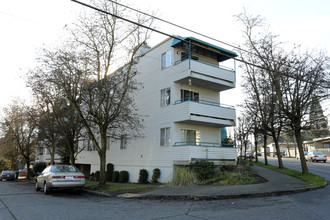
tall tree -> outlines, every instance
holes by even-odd
[[[115,140],[124,135],[128,138],[137,136],[141,123],[139,115],[136,114],[136,109],[134,105],[134,93],[139,89],[140,85],[134,78],[137,73],[135,69],[135,65],[138,60],[139,51],[144,46],[149,34],[148,30],[142,28],[138,25],[128,25],[116,17],[103,13],[104,11],[109,12],[118,16],[123,16],[124,12],[119,9],[117,4],[106,1],[100,1],[96,6],[101,8],[103,12],[96,11],[81,17],[78,23],[69,29],[72,37],[60,48],[53,50],[45,50],[41,59],[43,72],[51,82],[55,85],[57,89],[62,91],[67,100],[77,113],[82,124],[88,136],[99,155],[100,161],[100,180],[99,184],[102,185],[106,183],[105,171],[106,159],[106,153],[109,148],[109,142]],[[152,25],[152,19],[146,19],[139,16],[137,24]],[[112,74],[111,71],[119,66],[118,65],[123,65]]]
[[[15,169],[15,165],[17,161],[19,158],[19,153],[12,136],[11,137],[10,133],[6,133],[0,140],[0,157],[4,158],[7,162],[10,169],[10,170],[14,170]]]
[[[12,137],[12,144],[17,148],[19,153],[22,157],[27,167],[27,173],[28,179],[30,176],[30,172],[29,170],[31,162],[35,155],[36,144],[37,136],[37,126],[35,122],[36,115],[36,111],[31,107],[27,106],[22,102],[15,101],[9,108],[4,109],[5,117],[3,122],[2,120],[2,127],[6,133]]]
[[[322,107],[318,99],[314,97],[313,96],[312,101],[310,108],[309,120],[310,126],[310,138],[319,138],[328,136],[330,134],[328,126],[328,122],[327,118],[324,114]]]
[[[302,131],[307,128],[308,124],[306,120],[311,106],[312,99],[315,95],[320,100],[329,96],[328,92],[330,81],[330,77],[328,72],[329,58],[323,53],[314,54],[309,52],[301,53],[298,47],[293,48],[291,51],[287,52],[280,47],[280,43],[276,42],[276,36],[266,31],[258,32],[255,29],[262,26],[263,20],[258,17],[254,17],[245,13],[241,13],[238,17],[241,22],[245,25],[246,30],[244,35],[247,43],[253,52],[249,54],[254,57],[259,66],[264,70],[272,84],[278,101],[278,107],[285,119],[286,124],[294,131],[299,151],[302,168],[302,173],[308,173],[308,169],[304,157],[304,153],[302,143]]]
[[[247,147],[249,140],[250,139],[248,139],[251,132],[251,126],[252,126],[250,118],[245,114],[244,114],[240,117],[238,117],[238,121],[237,125],[235,129],[235,132],[236,140],[241,143],[237,145],[241,146],[240,147],[240,155],[242,158],[243,154],[243,148],[244,150],[244,157],[246,160],[246,155]]]

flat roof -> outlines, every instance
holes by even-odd
[[[181,42],[186,41],[192,41],[193,44],[197,46],[201,46],[202,47],[210,50],[223,56],[221,60],[222,61],[239,56],[234,52],[223,48],[206,42],[193,37],[178,37],[173,39],[171,46],[174,47],[180,44]]]

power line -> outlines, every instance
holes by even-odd
[[[171,25],[182,29],[193,33],[198,35],[215,41],[223,44],[234,48],[248,53],[252,53],[248,51],[241,48],[225,42],[206,35],[188,28],[182,26],[169,21],[163,19],[155,16],[134,8],[128,6],[117,2],[112,0],[108,0],[108,1],[121,6],[129,9],[144,15],[148,16],[152,18],[163,22]]]
[[[139,23],[120,16],[109,12],[91,5],[87,4],[77,0],[70,0],[72,1],[79,4],[89,8],[100,12],[117,18],[125,21],[142,27],[153,31],[158,33],[169,37],[172,38],[197,46],[194,42],[191,42],[181,38],[180,37],[169,34],[166,33]],[[227,55],[228,54],[220,54],[226,56],[235,60],[258,68],[263,69],[267,71],[273,71],[262,66],[257,65],[253,63],[248,62],[238,58]]]

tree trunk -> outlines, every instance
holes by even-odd
[[[102,148],[99,153],[100,161],[100,170],[99,185],[106,185],[106,177],[105,172],[106,156],[106,150],[105,152]]]
[[[279,146],[278,139],[274,137],[273,138],[275,145],[276,150],[278,159],[278,164],[279,168],[284,168],[281,155],[280,148]]]
[[[265,165],[268,165],[267,152],[267,135],[265,131],[264,136],[264,153]]]
[[[55,164],[54,158],[55,150],[55,145],[56,144],[52,143],[51,155],[51,159],[50,164],[53,165]]]
[[[254,134],[254,138],[255,144],[254,142],[255,146],[255,161],[258,162],[258,150],[257,146],[258,142],[257,137],[258,136],[255,132]]]
[[[26,160],[27,170],[27,178],[29,179],[31,175],[30,170],[30,160],[28,159]]]
[[[295,135],[297,143],[299,153],[300,157],[301,165],[302,169],[302,173],[305,174],[309,172],[308,169],[305,158],[304,153],[303,147],[302,144],[302,139],[301,132],[296,130],[295,133]]]

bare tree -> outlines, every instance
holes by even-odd
[[[262,27],[263,21],[260,17],[253,17],[245,13],[241,13],[238,17],[241,22],[245,25],[245,30],[244,35],[248,45],[251,50],[250,56],[253,56],[255,60],[268,76],[276,95],[279,110],[285,118],[285,123],[294,131],[299,151],[303,173],[308,173],[308,169],[304,158],[304,154],[302,144],[302,130],[307,129],[307,116],[310,112],[312,98],[316,95],[320,101],[328,96],[328,91],[330,80],[328,71],[329,59],[323,52],[316,55],[308,52],[301,53],[298,46],[294,48],[289,52],[284,51],[276,40],[276,36],[266,31],[262,35],[260,32],[256,33],[255,29]]]
[[[145,46],[149,33],[146,29],[141,29],[140,25],[129,25],[124,23],[116,17],[105,14],[97,11],[81,17],[79,23],[70,29],[72,38],[67,41],[62,47],[54,50],[45,50],[41,59],[43,70],[47,77],[64,95],[69,103],[74,107],[85,130],[88,136],[99,155],[100,161],[100,180],[99,184],[102,185],[106,183],[105,173],[106,157],[106,153],[109,147],[109,142],[116,140],[124,135],[127,138],[132,138],[140,135],[138,131],[142,124],[134,106],[134,93],[139,89],[140,85],[134,78],[137,73],[135,69],[135,65],[138,60],[138,51]],[[123,16],[123,11],[120,11],[117,4],[106,1],[96,5],[104,11],[108,11],[119,16]],[[152,20],[138,17],[138,24],[151,25]],[[109,72],[113,69],[117,68],[118,64],[123,65],[113,73]]]
[[[249,141],[248,138],[250,134],[251,130],[251,122],[249,117],[248,119],[248,116],[243,114],[243,116],[239,117],[238,118],[238,123],[236,127],[235,132],[236,139],[239,143],[240,141],[240,157],[242,157],[243,155],[243,147],[244,145],[244,157],[246,160],[246,155],[247,145]]]

